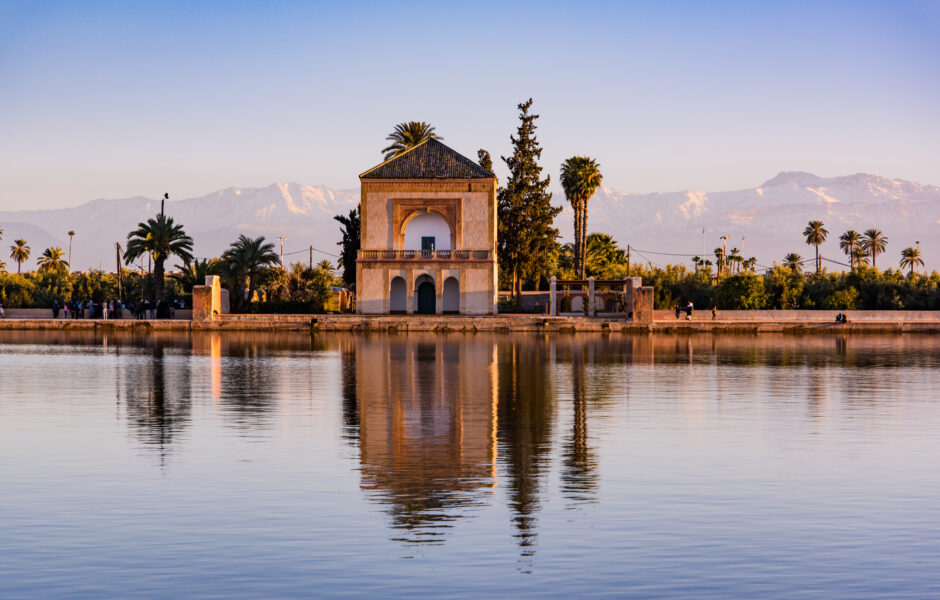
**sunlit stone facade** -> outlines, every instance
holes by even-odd
[[[365,314],[413,313],[436,314],[495,314],[497,295],[496,232],[496,176],[436,140],[430,140],[360,175],[361,187],[361,248],[357,262],[357,312]]]

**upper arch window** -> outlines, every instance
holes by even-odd
[[[428,212],[415,215],[406,224],[403,250],[417,250],[428,249],[429,238],[434,240],[430,243],[435,250],[451,250],[451,229],[443,216],[435,212]]]

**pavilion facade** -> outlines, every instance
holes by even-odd
[[[496,205],[497,178],[494,174],[435,139],[431,139],[361,174],[361,240],[356,269],[357,312],[364,314],[495,314],[497,310]]]

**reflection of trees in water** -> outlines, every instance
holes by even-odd
[[[157,450],[162,463],[178,435],[191,421],[191,399],[188,386],[191,374],[189,360],[176,353],[166,356],[164,345],[160,340],[150,339],[151,356],[142,355],[139,360],[131,362],[123,376],[125,388],[126,413],[128,422],[142,443]]]
[[[595,500],[599,479],[597,471],[597,461],[594,450],[588,445],[588,394],[586,378],[586,356],[593,347],[587,348],[582,343],[572,347],[571,358],[571,373],[573,418],[571,435],[566,441],[563,449],[562,492],[565,497],[574,502],[589,502]],[[590,352],[590,362],[593,363],[594,352]]]
[[[277,367],[257,345],[240,345],[228,348],[227,357],[222,366],[220,404],[230,416],[232,424],[239,428],[252,429],[268,423],[275,406],[275,386],[277,378]]]
[[[348,442],[355,445],[359,438],[360,432],[360,421],[359,408],[357,400],[356,369],[356,354],[355,349],[344,348],[341,352],[341,360],[340,364],[343,426],[343,438]]]
[[[411,543],[442,543],[447,529],[474,507],[481,505],[483,497],[493,486],[493,384],[490,378],[492,350],[484,345],[474,344],[471,337],[412,336],[397,338],[359,338],[354,341],[355,353],[344,355],[343,376],[344,428],[360,435],[361,487],[371,499],[381,504],[391,520],[391,527],[400,532],[394,539]]]
[[[512,520],[523,556],[532,556],[537,538],[536,513],[540,510],[543,479],[547,474],[550,466],[551,435],[554,399],[549,370],[552,366],[546,344],[534,341],[500,344],[498,348],[499,355],[498,418],[498,433],[500,465],[505,467],[510,508],[513,514]]]

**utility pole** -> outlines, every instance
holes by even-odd
[[[309,268],[312,269],[313,250],[312,245],[310,245],[309,250]]]
[[[628,244],[626,259],[627,259],[627,277],[630,277],[631,271],[631,246],[632,245]]]
[[[288,238],[285,236],[280,236],[275,239],[280,240],[280,256],[281,268],[284,269],[284,263],[283,259],[284,255],[284,241]]]

